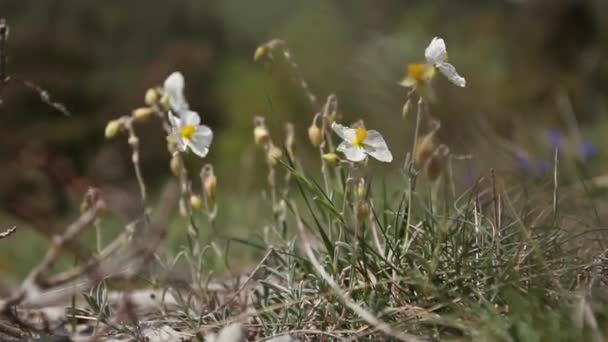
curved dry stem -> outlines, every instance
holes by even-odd
[[[316,258],[308,239],[305,236],[305,229],[303,225],[298,212],[295,206],[293,206],[296,218],[296,222],[302,241],[305,252],[309,260],[319,275],[323,278],[336,294],[337,298],[341,300],[345,306],[346,306],[354,312],[360,317],[377,330],[382,332],[387,335],[402,341],[414,342],[423,341],[416,336],[401,332],[394,331],[390,325],[380,320],[371,313],[350,299],[350,296],[344,291],[340,287],[326,271]]]

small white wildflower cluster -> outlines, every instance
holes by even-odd
[[[447,62],[448,56],[446,45],[442,38],[434,37],[425,50],[426,63],[408,64],[407,69],[407,77],[399,84],[409,88],[418,89],[424,94],[425,88],[430,89],[429,84],[435,74],[436,69],[440,71],[450,82],[460,87],[466,87],[466,79],[460,76],[453,65]],[[359,162],[364,160],[370,156],[380,161],[387,162],[392,162],[392,155],[380,133],[373,130],[367,130],[363,127],[351,128],[335,123],[332,123],[331,127],[343,140],[337,148],[337,151],[342,152],[348,161]],[[316,133],[314,122],[309,131],[312,142],[313,133]],[[409,108],[409,99],[405,105]]]
[[[148,89],[145,95],[146,106],[134,109],[131,116],[125,116],[109,121],[105,130],[105,137],[111,138],[121,131],[129,130],[133,136],[132,123],[146,120],[155,114],[163,118],[167,111],[170,126],[169,139],[181,153],[189,149],[198,156],[205,157],[209,151],[209,147],[213,139],[213,132],[209,127],[200,124],[200,117],[197,112],[190,110],[189,105],[184,95],[185,82],[183,75],[179,72],[172,72],[164,82],[162,87]],[[135,137],[130,137],[134,141]]]
[[[213,139],[213,131],[207,126],[200,124],[200,117],[197,112],[190,110],[189,105],[184,95],[185,82],[182,74],[178,72],[173,72],[165,81],[163,85],[163,91],[167,99],[167,103],[169,108],[169,122],[171,126],[171,138],[180,152],[184,152],[188,149],[200,157],[205,157],[209,151],[209,147]]]

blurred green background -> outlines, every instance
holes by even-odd
[[[403,77],[406,63],[423,61],[425,47],[435,35],[446,39],[451,62],[467,80],[467,87],[461,90],[439,77],[435,85],[439,100],[430,109],[443,124],[439,136],[456,154],[472,154],[475,158],[456,170],[464,185],[490,166],[507,173],[520,168],[534,177],[545,174],[553,144],[564,144],[565,157],[585,165],[586,175],[595,176],[605,170],[606,97],[608,90],[608,2],[601,0],[497,0],[441,1],[389,0],[345,1],[302,0],[132,1],[5,0],[0,3],[0,16],[6,18],[11,30],[8,48],[9,75],[36,82],[73,113],[67,118],[41,102],[37,95],[12,82],[2,93],[0,145],[0,223],[2,228],[16,224],[51,230],[71,217],[88,185],[100,186],[125,218],[136,214],[138,194],[125,139],[104,140],[103,130],[107,121],[142,105],[145,89],[160,84],[169,73],[178,69],[186,76],[188,101],[215,133],[215,140],[206,161],[215,165],[225,217],[254,215],[260,187],[265,183],[263,157],[251,142],[253,115],[265,115],[276,140],[283,140],[283,123],[294,122],[303,163],[314,164],[316,152],[306,142],[306,131],[317,108],[313,108],[293,81],[285,64],[254,63],[251,56],[258,45],[276,37],[286,40],[304,77],[321,100],[333,92],[339,97],[340,112],[347,123],[364,117],[367,126],[382,131],[396,157],[395,169],[411,145],[412,118],[400,118],[406,90],[396,84]],[[157,122],[149,122],[136,127],[142,143],[142,166],[153,193],[170,177],[164,136]],[[252,198],[243,212],[232,206],[229,198]],[[190,158],[189,165],[195,171],[203,162]]]

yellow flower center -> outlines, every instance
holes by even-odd
[[[187,125],[180,129],[180,136],[185,139],[187,140],[191,140],[193,135],[194,135],[196,129],[194,125]]]
[[[432,78],[434,73],[434,69],[433,66],[425,64],[407,64],[407,77],[417,82],[421,82],[426,81]]]
[[[364,141],[367,137],[368,134],[366,129],[362,127],[360,127],[355,130],[355,136],[352,142],[353,145],[360,148],[363,148],[364,142]]]

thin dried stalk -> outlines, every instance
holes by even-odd
[[[30,296],[36,296],[40,288],[46,285],[43,280],[43,276],[50,271],[52,267],[58,260],[66,244],[76,238],[87,226],[91,225],[98,215],[101,210],[105,210],[105,203],[98,201],[95,205],[83,213],[76,221],[66,228],[63,234],[54,237],[50,248],[45,257],[30,273],[22,285],[19,291],[4,302],[0,302],[0,313],[5,313],[13,306],[18,304]]]
[[[382,332],[387,335],[402,341],[423,341],[415,336],[402,332],[394,331],[390,325],[382,321],[368,311],[351,300],[349,294],[341,289],[340,287],[326,271],[316,258],[309,241],[305,235],[305,228],[299,216],[298,210],[294,209],[294,213],[296,216],[296,222],[301,238],[305,253],[318,274],[323,278],[335,293],[337,298],[343,302],[343,304],[353,311],[360,317],[377,330]],[[292,208],[297,208],[294,204]]]
[[[8,237],[17,231],[17,226],[13,226],[13,227],[8,229],[0,234],[0,239],[3,239]]]

